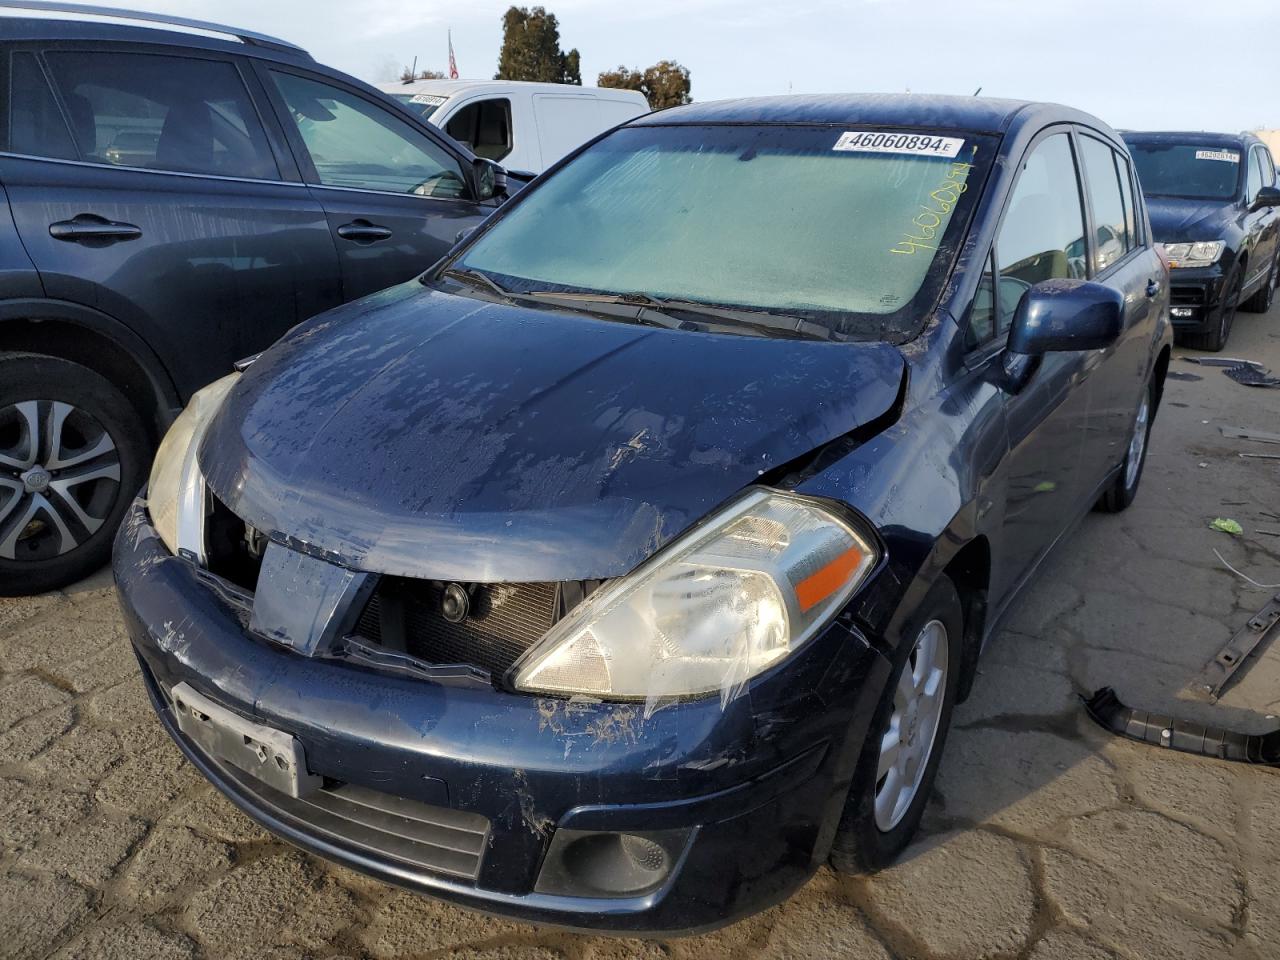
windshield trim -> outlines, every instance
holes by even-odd
[[[716,303],[711,305],[725,309],[784,315],[827,326],[835,316],[878,317],[880,327],[873,335],[850,335],[831,330],[831,342],[883,342],[899,346],[917,339],[942,308],[969,234],[985,199],[1005,134],[997,131],[915,124],[866,123],[853,119],[842,122],[814,121],[731,121],[626,123],[598,135],[562,159],[552,169],[525,187],[421,277],[423,282],[436,283],[449,268],[472,269],[463,262],[470,249],[577,158],[607,138],[655,129],[754,128],[797,128],[813,130],[842,130],[854,125],[870,130],[892,132],[928,132],[975,139],[986,145],[988,151],[973,168],[977,176],[969,182],[972,202],[966,205],[963,217],[949,221],[948,236],[913,297],[897,310],[886,314],[855,314],[850,311],[805,310],[792,308],[772,310],[757,304]],[[895,317],[907,321],[894,324]]]

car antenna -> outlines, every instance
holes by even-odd
[[[976,97],[980,94],[982,90],[982,86],[979,86],[974,92],[972,96]]]

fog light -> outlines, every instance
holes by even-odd
[[[1188,307],[1173,307],[1170,311],[1172,317],[1183,318],[1188,318],[1194,316],[1194,308]]]
[[[692,834],[691,830],[677,830],[622,833],[557,829],[535,886],[535,892],[566,896],[615,898],[641,895],[657,889],[665,883],[685,849]]]

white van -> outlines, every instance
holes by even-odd
[[[421,114],[456,140],[467,145],[477,156],[495,160],[511,171],[538,174],[589,139],[609,128],[650,111],[645,97],[639,91],[533,82],[464,80],[423,80],[377,84],[379,89]]]

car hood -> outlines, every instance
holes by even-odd
[[[1157,241],[1164,243],[1189,242],[1222,239],[1224,231],[1237,217],[1237,207],[1230,201],[1200,200],[1160,197],[1148,197],[1147,203],[1152,230]]]
[[[198,457],[210,489],[240,517],[271,536],[352,567],[395,575],[468,581],[540,581],[605,578],[623,574],[762,474],[866,423],[894,406],[906,365],[895,347],[675,331],[442,293],[412,282],[331,312],[292,331],[248,369],[207,432]]]

